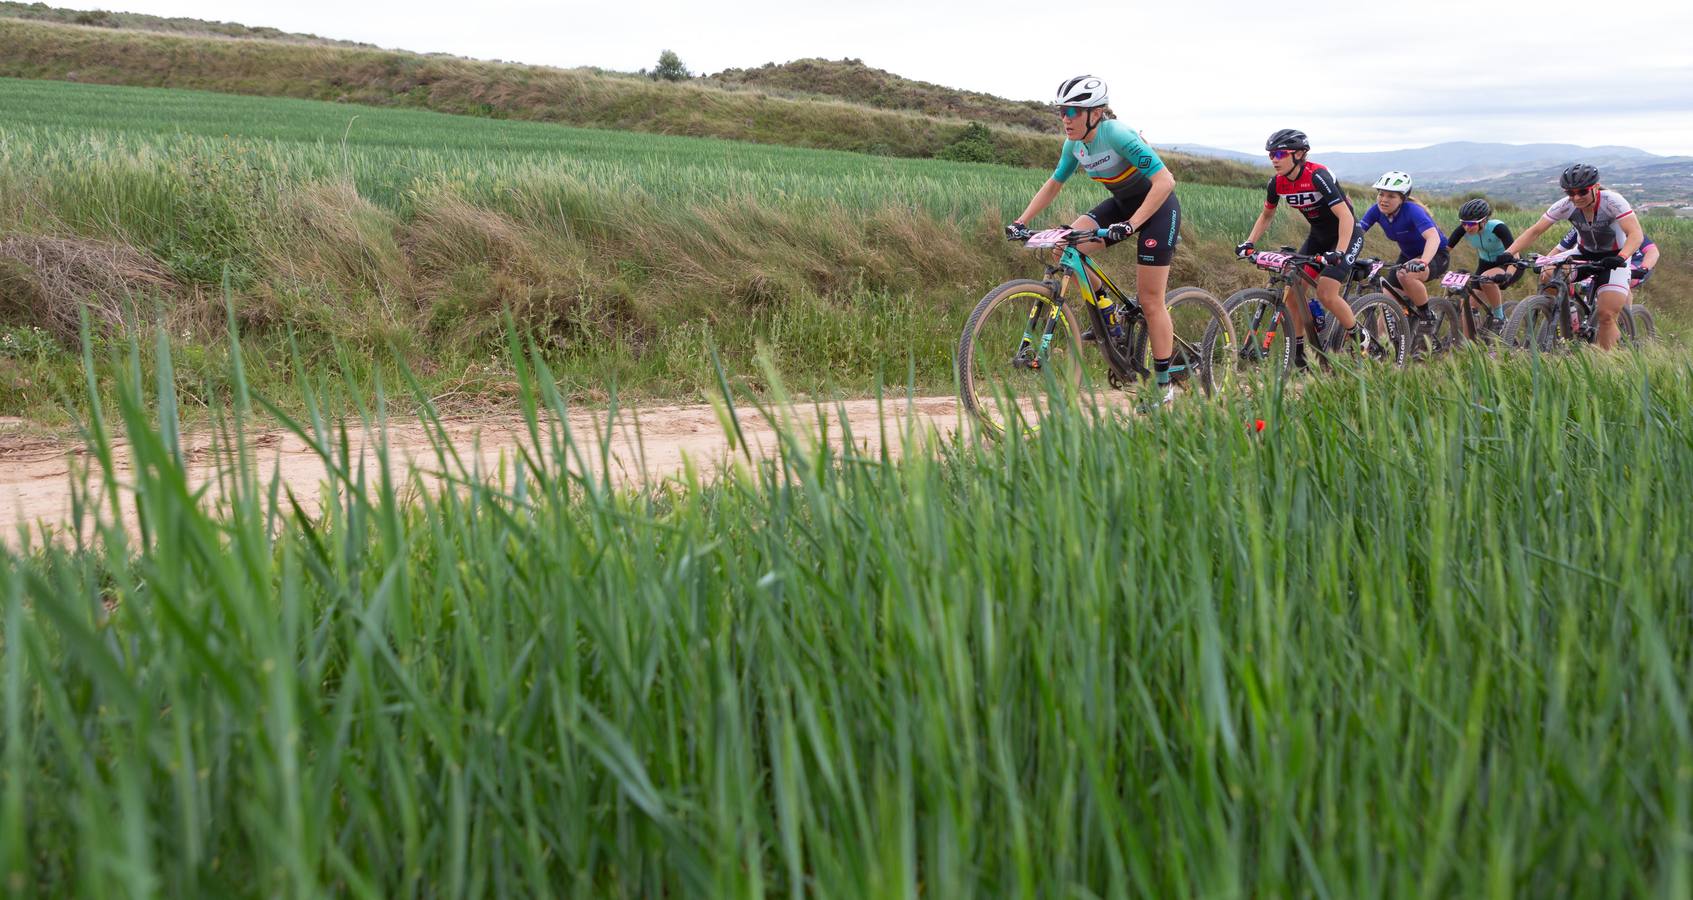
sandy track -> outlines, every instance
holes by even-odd
[[[628,485],[680,474],[686,461],[708,472],[725,463],[732,445],[711,405],[646,406],[621,413],[609,430],[609,463],[613,479]],[[0,423],[0,519],[63,530],[71,524],[73,478],[94,463],[80,444],[22,436],[20,422]],[[853,432],[854,445],[866,453],[880,453],[885,434],[891,454],[900,452],[908,435],[949,435],[960,426],[959,405],[953,397],[925,397],[912,399],[852,400],[819,407],[799,404],[782,412],[802,433],[819,434],[821,418],[832,443],[841,444],[841,413]],[[265,481],[277,476],[308,510],[315,510],[325,474],[323,460],[304,440],[279,428],[249,431],[246,441]],[[444,429],[465,464],[490,473],[528,439],[523,420],[512,416],[448,419]],[[191,486],[209,485],[208,500],[217,502],[217,474],[227,466],[228,454],[215,452],[211,434],[187,434],[183,438]],[[440,468],[429,432],[414,422],[389,425],[386,432],[391,454],[427,473]],[[585,468],[598,474],[602,466],[598,442],[608,432],[607,413],[583,411],[569,416],[570,430],[584,449]],[[756,456],[769,456],[776,451],[775,429],[761,413],[742,409],[739,418],[746,444]],[[367,432],[349,438],[368,466],[376,461],[375,442]],[[115,447],[119,483],[130,470],[128,446]],[[0,528],[0,543],[17,546],[17,528]],[[123,517],[132,530],[136,522],[133,508],[125,507]]]

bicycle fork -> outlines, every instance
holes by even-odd
[[[1052,341],[1062,320],[1062,310],[1056,302],[1049,304],[1045,301],[1037,300],[1031,304],[1017,352],[1013,360],[1013,365],[1020,368],[1039,369],[1048,355]],[[1067,275],[1054,295],[1060,297],[1069,280]],[[1051,306],[1044,323],[1039,323],[1043,307]],[[1036,344],[1038,331],[1038,348],[1032,356],[1028,352]]]

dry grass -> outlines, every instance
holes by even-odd
[[[150,302],[177,292],[168,271],[154,258],[126,244],[85,238],[26,235],[13,235],[0,240],[0,306],[7,320],[44,328],[62,341],[74,342],[79,328],[80,310],[86,306],[93,326],[117,334]]]

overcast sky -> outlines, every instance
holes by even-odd
[[[1003,0],[927,3],[904,0],[737,0],[721,3],[680,0],[401,2],[210,0],[69,1],[62,5],[235,21],[413,50],[559,66],[590,65],[631,71],[652,65],[661,49],[673,49],[695,73],[805,57],[854,58],[908,77],[1020,99],[1047,99],[1060,79],[1087,71],[1108,79],[1115,110],[1157,144],[1198,143],[1256,152],[1268,131],[1289,126],[1306,129],[1316,150],[1379,150],[1458,140],[1629,145],[1664,154],[1693,154],[1693,6],[1660,0],[1508,3],[1434,1],[1390,4],[1296,0],[1249,4],[1194,0],[1136,3],[1102,0],[1073,4]]]

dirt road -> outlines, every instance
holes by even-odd
[[[685,459],[707,472],[726,461],[732,449],[716,410],[710,405],[644,407],[621,413],[610,429],[609,462],[613,479],[628,485],[681,473]],[[60,440],[26,437],[25,422],[0,420],[0,524],[27,523],[34,532],[38,524],[60,530],[71,525],[73,476],[93,462],[81,445]],[[926,397],[913,399],[853,400],[822,407],[798,404],[784,412],[802,433],[819,434],[819,418],[825,419],[830,441],[841,442],[841,412],[851,427],[856,447],[877,454],[886,434],[890,452],[900,452],[907,435],[949,435],[961,425],[955,397]],[[247,444],[267,481],[273,475],[314,511],[324,475],[323,460],[297,435],[278,429],[250,431]],[[515,447],[528,439],[521,419],[510,416],[447,420],[444,429],[468,467],[474,458],[486,473],[512,458]],[[217,502],[217,475],[229,454],[215,452],[211,434],[186,434],[183,439],[191,486],[208,485],[208,501]],[[392,454],[426,472],[439,468],[428,431],[418,423],[389,424],[386,437]],[[602,464],[596,449],[608,429],[607,413],[585,411],[569,416],[570,431],[585,447],[586,468],[597,473]],[[742,409],[739,419],[746,444],[756,456],[775,453],[775,427],[759,413]],[[368,465],[377,459],[371,434],[362,433],[351,440]],[[116,447],[118,481],[129,471],[128,445]],[[0,542],[16,547],[18,538],[16,527],[0,527]],[[134,510],[125,507],[124,520],[133,530]]]

